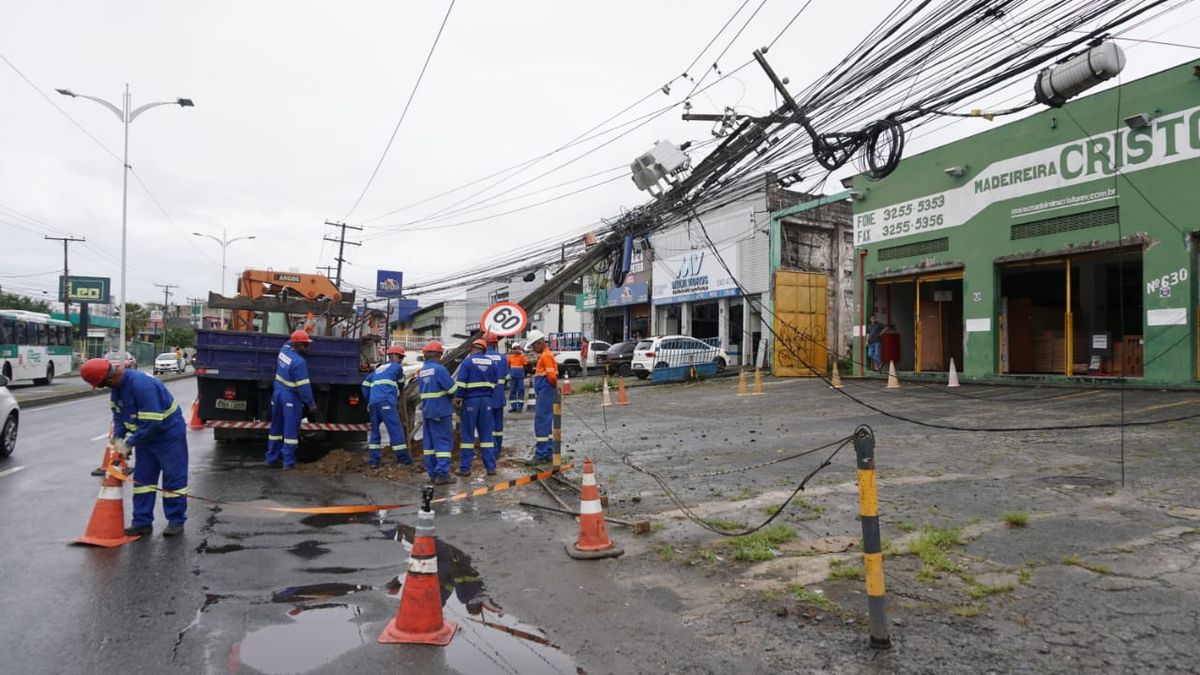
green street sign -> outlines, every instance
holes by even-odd
[[[66,277],[59,275],[59,302],[67,302],[101,304],[110,304],[110,291],[111,279],[106,277],[88,277],[74,276]]]

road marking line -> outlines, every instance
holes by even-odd
[[[108,433],[103,433],[101,434],[96,436],[88,440],[91,441],[95,441],[108,438]]]
[[[1082,397],[1091,396],[1104,393],[1109,393],[1108,391],[1100,389],[1095,389],[1048,398],[1047,401],[1053,401],[1053,402]]]
[[[18,466],[0,472],[0,479],[14,474],[24,469],[24,466]]]
[[[1180,401],[1156,405],[1141,409],[1130,411],[1132,414],[1137,414],[1185,405],[1195,404],[1199,402],[1195,400],[1186,400],[1184,401]]]

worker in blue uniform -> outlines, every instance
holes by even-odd
[[[182,534],[187,515],[186,495],[188,491],[188,454],[185,425],[182,411],[162,382],[151,376],[135,370],[127,371],[120,365],[97,357],[85,363],[81,369],[81,377],[95,387],[111,387],[110,404],[113,414],[114,448],[126,457],[132,448],[137,448],[137,461],[133,473],[133,514],[130,527],[125,529],[126,535],[149,535],[152,531],[156,495],[161,477],[163,496],[163,512],[168,524],[162,533],[165,538]]]
[[[306,409],[311,421],[315,418],[317,409],[308,374],[307,362],[305,358],[312,340],[305,330],[296,330],[291,334],[290,339],[280,350],[277,357],[270,426],[268,433],[268,447],[265,458],[266,464],[288,470],[295,468],[301,420]]]
[[[424,366],[418,374],[418,382],[422,404],[424,461],[426,471],[434,484],[449,484],[455,481],[450,475],[453,440],[453,421],[454,411],[453,398],[458,386],[440,360],[444,352],[442,344],[436,340],[430,342],[423,348]]]
[[[488,475],[496,475],[496,456],[491,407],[492,399],[497,383],[496,371],[491,358],[485,354],[488,346],[484,340],[478,339],[472,342],[472,353],[463,360],[456,374],[457,391],[456,396],[461,399],[460,422],[461,426],[459,476],[468,477],[473,460],[475,443],[478,439],[482,462]]]
[[[413,464],[407,449],[406,434],[398,413],[400,387],[404,383],[403,360],[406,352],[402,345],[392,345],[387,350],[388,362],[378,365],[364,380],[362,384],[364,399],[368,401],[370,428],[368,443],[369,457],[368,461],[371,468],[379,467],[382,451],[381,424],[387,428],[390,443],[395,455],[396,464],[407,465]]]
[[[499,337],[488,330],[484,339],[487,344],[485,354],[492,360],[496,376],[496,383],[490,404],[493,421],[493,436],[495,444],[495,452],[493,457],[498,457],[503,450],[505,405],[510,376],[510,372],[507,358],[498,352]]]

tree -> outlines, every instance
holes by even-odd
[[[127,316],[125,317],[127,334],[132,337],[138,335],[143,331],[149,320],[149,314],[147,309],[138,303],[127,303],[126,308]]]
[[[168,347],[190,347],[194,346],[195,340],[195,333],[193,329],[189,328],[168,328],[165,335],[166,343]]]
[[[50,305],[45,301],[14,294],[0,292],[0,308],[5,309],[10,309],[23,310],[42,313],[50,313]]]

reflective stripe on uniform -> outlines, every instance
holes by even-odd
[[[445,396],[449,396],[454,390],[447,390],[447,391],[427,393],[421,393],[421,399],[423,400],[437,398]]]
[[[298,445],[298,439],[294,439],[284,438],[283,440],[283,444],[288,445]]]
[[[466,389],[481,388],[494,388],[496,384],[489,382],[472,382],[468,383],[459,383],[459,385]]]
[[[304,385],[310,384],[310,379],[304,379],[296,381],[285,380],[281,375],[276,374],[275,379],[286,386],[294,388]]]
[[[389,386],[398,387],[396,380],[384,379],[379,379],[370,383],[369,387],[370,386],[389,385]],[[364,382],[364,386],[368,383]]]
[[[426,456],[435,456],[435,450],[429,449],[425,449],[422,453]]]
[[[535,441],[539,442],[548,441],[552,440],[550,436],[536,436]]]
[[[152,493],[156,491],[156,486],[135,486],[132,491],[133,495],[141,494]]]
[[[163,490],[163,498],[174,498],[185,497],[188,492],[188,488],[189,487],[185,486],[174,490]]]
[[[449,458],[452,456],[452,452],[446,451],[438,451],[434,454],[439,458]]]
[[[394,445],[392,446],[394,450],[407,450],[407,448],[406,444],[400,444],[398,445]]]
[[[491,448],[495,447],[495,446],[494,442],[480,442],[479,445],[481,449],[486,448]]]
[[[135,431],[139,428],[136,423],[128,422],[122,422],[125,428],[130,431]]]
[[[271,441],[282,440],[284,436],[280,435],[268,435],[268,440]]]
[[[168,409],[160,413],[150,412],[143,412],[139,411],[136,418],[144,420],[161,421],[178,410],[178,403],[174,401]]]
[[[368,449],[379,449],[383,446],[380,444],[368,444]]]

